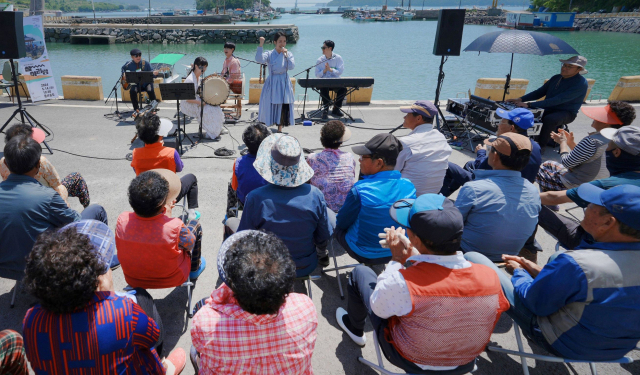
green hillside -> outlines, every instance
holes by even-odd
[[[96,11],[133,10],[142,10],[148,7],[148,0],[105,0],[107,1],[94,2]],[[91,1],[83,0],[45,0],[45,9],[52,10],[61,10],[65,12],[92,12]],[[151,0],[152,7],[158,9],[171,9],[176,8],[187,9],[194,8],[195,4],[195,0]],[[28,9],[30,5],[30,0],[4,0],[14,4],[19,9]],[[221,5],[223,0],[220,0]]]
[[[573,11],[587,11],[594,12],[603,9],[608,12],[611,12],[614,6],[622,7],[626,6],[628,10],[638,8],[640,7],[640,0],[564,0],[533,0],[532,2],[536,7],[543,6],[555,11],[569,11],[570,4]]]
[[[331,7],[342,6],[352,6],[356,7],[371,6],[378,7],[386,4],[391,8],[401,5],[402,0],[333,0],[327,4]],[[439,7],[449,6],[456,9],[459,3],[463,6],[469,7],[474,6],[484,7],[492,5],[492,0],[424,0],[424,8]],[[523,6],[528,3],[528,0],[499,0],[499,5],[512,6]],[[423,0],[413,0],[411,4],[414,9],[422,8],[423,4]],[[409,0],[404,0],[404,6],[407,7],[409,3]]]

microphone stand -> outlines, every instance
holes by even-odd
[[[121,78],[122,77],[118,78],[109,95],[105,100],[105,104],[108,102],[112,95],[113,94],[115,94],[115,98],[116,110],[113,114],[117,115],[120,120],[121,116],[121,115],[118,108],[118,100],[117,89],[118,85],[121,81]]]
[[[391,134],[400,129],[404,126],[404,123],[401,124],[389,132],[389,134]]]
[[[333,54],[331,58],[324,61],[322,61],[304,70],[294,75],[293,78],[294,78],[306,71],[306,79],[308,82],[309,78],[309,74],[310,70],[314,68],[323,63],[325,63],[330,60],[334,58]],[[303,103],[303,111],[300,117],[300,121],[304,121],[306,116],[305,117],[306,99],[307,97],[308,83],[305,88],[305,91]]]

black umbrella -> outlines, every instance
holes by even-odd
[[[510,30],[491,32],[479,37],[469,44],[463,51],[473,51],[493,53],[512,53],[511,60],[510,71],[507,76],[503,98],[503,102],[510,85],[513,62],[513,54],[520,54],[546,55],[557,54],[579,54],[575,49],[561,39],[546,33],[532,31]]]

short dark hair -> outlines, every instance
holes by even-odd
[[[193,65],[193,69],[195,69],[196,66],[205,65],[203,66],[208,66],[208,62],[207,59],[201,56],[198,56],[194,61]]]
[[[528,137],[528,134],[527,129],[524,129],[520,127],[514,122],[511,120],[507,119],[507,120],[509,124],[510,125],[514,127],[514,132],[518,134],[523,135]]]
[[[625,102],[619,101],[610,101],[609,105],[611,109],[622,122],[622,125],[613,125],[610,127],[616,128],[620,128],[621,126],[625,126],[631,124],[635,120],[636,116],[634,107],[629,104]]]
[[[423,238],[414,231],[412,232],[419,238],[423,245],[436,255],[451,255],[455,254],[459,250],[460,250],[462,234],[453,239],[440,244],[435,244],[431,241]]]
[[[92,298],[98,286],[98,277],[104,273],[105,266],[99,256],[95,253],[95,249],[88,236],[77,232],[76,228],[68,228],[59,232],[49,231],[43,233],[39,236],[27,258],[25,272],[24,285],[27,291],[39,300],[45,310],[57,314],[70,313],[88,304]]]
[[[632,237],[638,240],[640,240],[640,230],[635,229],[619,221],[618,222],[619,226],[619,230],[621,234]]]
[[[334,50],[335,44],[333,41],[329,40],[325,40],[323,44],[330,48],[331,48],[332,52]]]
[[[234,51],[236,47],[235,43],[227,41],[226,41],[223,48],[224,48],[234,49]]]
[[[13,137],[20,135],[24,135],[30,137],[31,137],[33,133],[33,129],[30,125],[24,124],[16,124],[7,129],[5,134],[5,143],[9,142]]]
[[[169,184],[167,180],[158,173],[151,171],[147,171],[142,173],[132,180],[128,189],[128,193],[129,203],[137,215],[147,218],[158,215],[162,209],[169,193]]]
[[[332,120],[328,122],[321,128],[320,139],[322,146],[326,148],[336,149],[340,147],[342,143],[341,139],[344,135],[345,131],[345,126],[341,121],[337,120]]]
[[[248,126],[243,133],[242,138],[250,154],[255,156],[257,154],[260,145],[264,139],[270,135],[270,131],[265,125],[261,123],[257,123]]]
[[[410,113],[415,117],[421,116],[423,122],[429,124],[433,123],[434,118],[433,117],[429,118],[421,114],[419,114],[414,112]]]
[[[29,136],[19,135],[14,137],[8,142],[5,145],[3,152],[4,152],[5,162],[10,172],[19,175],[25,174],[37,167],[41,157],[42,150],[39,144]]]
[[[394,160],[390,160],[387,158],[381,155],[373,153],[372,155],[371,153],[371,159],[374,160],[379,159],[383,160],[384,164],[387,166],[395,166],[397,161],[397,155],[396,158]]]
[[[296,267],[284,242],[271,233],[253,232],[239,239],[229,248],[225,256],[224,268],[227,276],[226,281],[242,309],[252,314],[276,314],[285,302],[287,295],[292,292],[296,273]]]
[[[287,37],[284,31],[279,31],[275,33],[273,37],[273,42],[276,43],[280,37],[285,37],[287,40]]]
[[[531,151],[527,150],[519,150],[513,155],[508,156],[501,153],[492,147],[491,152],[497,153],[499,157],[502,164],[506,167],[511,170],[518,171],[522,171],[527,165],[530,159]]]
[[[160,125],[160,119],[155,112],[148,112],[141,116],[136,117],[136,128],[138,136],[145,144],[152,144],[158,141],[159,137],[158,132]]]

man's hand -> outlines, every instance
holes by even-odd
[[[159,70],[153,70],[153,75],[156,76],[159,74]]]
[[[485,150],[486,152],[486,146],[482,143],[478,144],[475,148],[475,150],[476,154],[479,150]]]
[[[506,262],[506,269],[509,273],[513,273],[516,268],[522,268],[525,270],[534,278],[537,276],[542,269],[542,267],[533,262],[522,257],[516,256],[506,255],[502,255],[502,259]]]
[[[396,228],[392,226],[390,230],[387,231],[386,241],[391,251],[392,255],[392,260],[400,263],[404,265],[409,257],[413,255],[417,255],[420,253],[406,240],[401,239],[405,236],[405,230],[402,228]]]
[[[520,98],[516,98],[514,99],[508,99],[505,101],[513,103],[518,103],[522,102],[522,99]]]
[[[516,106],[523,108],[527,108],[529,107],[528,103],[520,101],[519,102],[515,102]]]
[[[551,137],[556,143],[560,144],[564,142],[566,143],[567,142],[567,138],[563,132],[562,128],[561,130],[557,133],[552,131],[550,135],[551,135]]]
[[[325,67],[323,73],[326,73],[331,69],[328,63],[329,62],[325,63]]]
[[[262,47],[264,45],[265,39],[264,37],[260,37],[259,40],[259,46]]]

